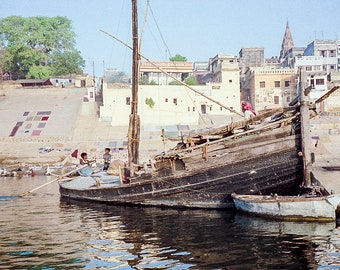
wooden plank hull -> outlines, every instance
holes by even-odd
[[[194,142],[190,139],[184,147],[172,149],[166,153],[155,156],[150,171],[145,168],[143,172],[132,177],[130,184],[122,184],[115,178],[103,174],[87,177],[81,177],[71,181],[60,181],[60,194],[64,197],[79,200],[93,201],[112,204],[124,204],[200,208],[233,208],[234,204],[230,194],[234,192],[241,194],[265,194],[276,193],[281,195],[298,194],[302,178],[303,168],[302,157],[297,153],[301,151],[301,140],[300,135],[293,127],[291,118],[272,123],[262,125],[252,130],[247,129],[240,134],[229,134],[233,126],[218,131],[220,139],[216,139],[216,134],[211,132],[196,135]]]
[[[269,151],[266,155],[266,147],[262,146],[262,154],[239,158],[238,162],[218,161],[210,161],[211,166],[198,165],[195,171],[188,172],[187,170],[179,171],[169,175],[133,179],[130,184],[120,185],[118,180],[108,177],[100,181],[105,184],[96,187],[95,182],[101,177],[83,177],[70,181],[60,181],[60,194],[65,197],[81,200],[87,200],[108,203],[162,206],[204,208],[229,208],[234,207],[230,194],[234,192],[245,194],[269,194],[273,192],[281,194],[286,194],[298,189],[298,186],[301,182],[301,175],[302,167],[301,158],[297,155],[295,147],[278,151]],[[115,180],[114,185],[105,183]],[[222,160],[221,156],[215,158]],[[271,149],[276,149],[272,144]],[[228,159],[233,161],[233,156]]]
[[[340,195],[316,196],[276,196],[269,195],[265,196],[259,195],[240,195],[233,193],[232,196],[237,210],[248,213],[253,215],[279,219],[300,220],[332,221],[336,219],[336,209],[340,202]]]

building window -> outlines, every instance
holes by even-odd
[[[279,104],[279,96],[274,96],[274,104]]]
[[[279,89],[280,85],[280,81],[275,81],[274,83],[275,87],[278,87]]]
[[[165,102],[167,103],[168,102],[168,98],[165,98]]]
[[[312,67],[310,66],[306,66],[306,71],[312,71]]]
[[[222,109],[224,108],[220,107],[220,111],[224,110]]]
[[[265,81],[260,81],[260,88],[265,88]]]
[[[324,79],[323,78],[322,79],[318,79],[314,80],[316,81],[316,85],[324,85]]]
[[[232,80],[229,80],[229,83],[232,83]]]
[[[177,98],[174,98],[173,100],[173,104],[176,105],[177,105]]]
[[[287,96],[286,99],[286,100],[288,104],[291,100],[290,96]]]
[[[188,105],[188,112],[190,112],[190,107]]]
[[[130,102],[130,97],[126,97],[126,105],[130,105],[131,101]]]
[[[290,85],[290,81],[285,81],[285,87],[289,87]]]
[[[193,107],[193,112],[195,112],[195,107]]]

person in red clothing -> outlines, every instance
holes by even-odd
[[[244,117],[247,119],[251,117],[256,116],[256,113],[251,104],[245,101],[244,101],[241,103],[241,107],[244,114]]]

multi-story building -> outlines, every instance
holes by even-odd
[[[296,69],[280,69],[258,68],[251,68],[247,74],[247,79],[249,83],[250,96],[248,101],[253,105],[256,111],[258,111],[278,107],[287,107],[290,102],[296,97]]]
[[[241,72],[245,72],[247,68],[252,67],[263,67],[265,62],[264,52],[264,48],[262,47],[255,47],[253,48],[242,48],[239,52],[239,65]]]
[[[323,60],[325,59],[321,56],[297,56],[295,59],[295,68],[304,67],[306,71],[307,79],[307,84],[312,86],[312,89],[310,93],[310,100],[312,101],[324,95],[327,91],[327,72],[323,70]]]
[[[240,77],[240,81],[241,99],[249,101],[250,97],[249,88],[249,83],[250,82],[245,79],[247,78],[246,73],[250,71],[248,70],[253,67],[263,67],[265,64],[264,52],[264,48],[262,47],[256,47],[252,48],[242,48],[239,52],[239,59]]]
[[[147,84],[167,85],[175,80],[163,72],[161,71],[165,71],[175,78],[180,81],[184,81],[189,76],[193,75],[193,62],[181,62],[177,61],[169,62],[152,62],[140,61],[140,76],[146,78]]]
[[[224,107],[228,107],[241,113],[240,104],[239,71],[237,57],[230,55],[219,54],[210,60],[210,68],[212,81],[203,85],[192,86],[195,92],[182,85],[139,85],[139,90],[138,109],[142,125],[173,125],[188,124],[192,125],[205,124],[215,124],[228,123],[235,114]],[[103,106],[100,107],[100,117],[101,121],[109,121],[114,126],[127,125],[131,107],[131,90],[129,84],[125,87],[112,85],[112,88],[108,88],[108,85],[104,81],[103,88]],[[221,106],[210,99],[217,101],[225,106]],[[196,92],[199,92],[210,98],[208,99]],[[149,74],[151,79],[154,74]]]
[[[323,58],[323,65],[322,70],[326,71],[329,75],[332,71],[340,69],[340,40],[315,40],[309,44],[304,52],[304,56],[322,56]]]

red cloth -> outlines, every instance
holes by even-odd
[[[248,110],[251,111],[255,116],[256,114],[256,113],[252,107],[253,106],[249,103],[244,101],[241,103],[242,109],[243,112]]]
[[[78,157],[78,149],[76,149],[71,153],[71,157],[76,158]]]

